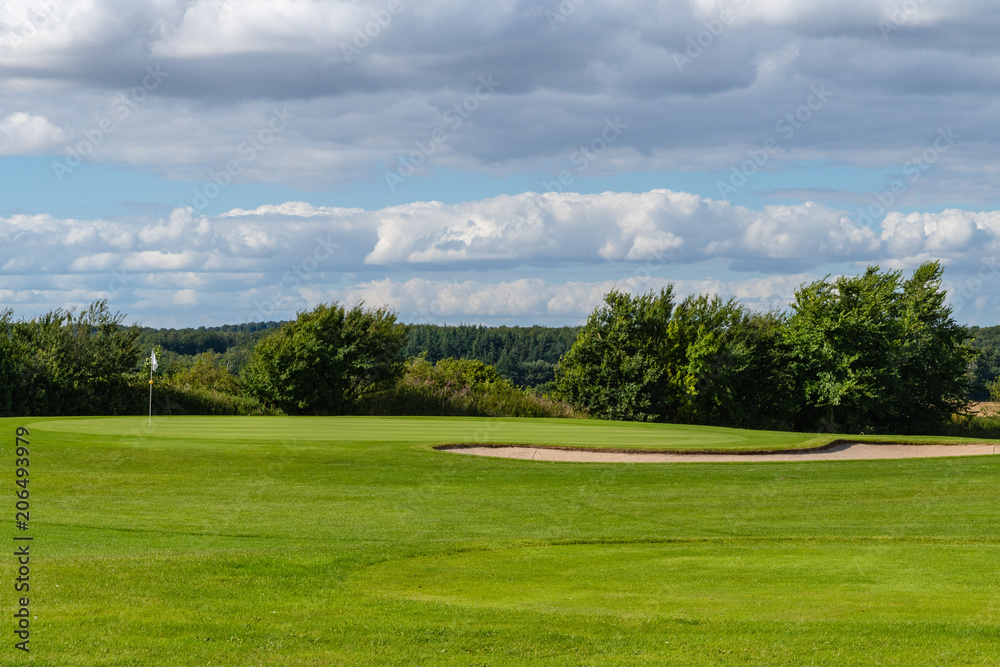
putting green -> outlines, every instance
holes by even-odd
[[[818,445],[830,440],[814,434],[758,431],[698,426],[557,419],[505,419],[410,417],[155,417],[151,429],[144,417],[115,417],[111,418],[78,418],[38,421],[28,425],[31,430],[104,436],[107,442],[122,445],[145,442],[150,435],[158,440],[191,441],[247,441],[284,442],[307,441],[446,443],[501,443],[610,448],[660,449],[779,449]]]

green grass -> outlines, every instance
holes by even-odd
[[[13,592],[7,583],[1,665],[353,665],[382,664],[701,665],[993,665],[1000,640],[1000,530],[996,505],[1000,457],[792,463],[678,464],[568,464],[480,458],[433,451],[443,442],[512,442],[599,447],[750,449],[810,446],[823,440],[812,435],[588,421],[397,418],[182,417],[157,419],[151,432],[139,418],[0,420],[0,443],[8,471],[9,520],[13,522],[13,428],[31,422],[32,581],[33,651],[28,657],[13,651]],[[13,577],[13,556],[0,557],[6,581]]]

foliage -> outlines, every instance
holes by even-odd
[[[605,296],[604,303],[591,314],[573,346],[563,357],[556,372],[556,396],[588,410],[591,415],[605,419],[644,421],[662,421],[677,410],[678,388],[669,381],[669,362],[680,354],[668,342],[668,329],[674,305],[672,284],[657,295],[652,293],[636,296],[614,289]]]
[[[154,416],[207,415],[249,416],[272,415],[282,415],[280,411],[264,404],[254,397],[230,393],[195,385],[182,388],[171,384],[155,385],[153,411]]]
[[[672,289],[635,297],[613,290],[591,315],[575,344],[560,362],[556,385],[559,396],[601,418],[644,421],[665,421],[761,428],[798,428],[806,430],[915,433],[941,430],[967,403],[969,382],[966,371],[976,354],[966,343],[968,331],[953,320],[940,285],[942,270],[938,263],[925,263],[906,281],[899,272],[870,267],[862,276],[817,281],[799,288],[790,314],[751,312],[733,300],[691,295],[673,308]]]
[[[595,416],[612,419],[734,425],[746,427],[777,426],[786,425],[789,400],[788,380],[784,377],[780,332],[783,321],[779,314],[753,314],[735,301],[705,296],[689,296],[674,308],[672,286],[659,292],[634,297],[614,290],[605,297],[605,304],[594,311],[570,352],[561,360],[556,387],[559,396],[590,411]]]
[[[798,289],[784,337],[790,350],[789,364],[801,402],[796,418],[798,427],[856,431],[886,430],[904,433],[928,430],[940,425],[965,406],[969,387],[966,370],[975,353],[965,344],[967,330],[953,321],[950,309],[944,305],[945,293],[940,289],[941,267],[937,262],[922,264],[906,282],[899,271],[880,272],[878,267],[869,267],[863,275],[818,281]]]
[[[532,387],[545,385],[555,379],[555,368],[560,357],[569,350],[580,331],[580,327],[492,327],[465,325],[448,326],[422,324],[409,326],[409,333],[404,355],[408,357],[423,356],[432,363],[448,358],[475,359],[494,366],[501,375],[519,386]]]
[[[970,375],[972,386],[971,399],[979,401],[986,400],[989,396],[989,384],[1000,379],[1000,326],[992,327],[970,327],[969,331],[972,336],[970,346],[979,351],[980,355],[974,360],[970,368]]]
[[[12,415],[18,412],[15,408],[15,390],[20,383],[19,369],[23,355],[17,346],[14,336],[14,325],[12,321],[13,310],[8,309],[0,311],[0,416]]]
[[[396,315],[384,308],[364,309],[362,302],[348,310],[335,302],[328,306],[323,303],[311,311],[300,312],[296,320],[285,324],[276,332],[260,341],[242,375],[244,392],[289,414],[346,414],[358,400],[393,386],[404,370],[402,352],[406,338],[406,328],[396,323]]]
[[[417,415],[515,417],[581,417],[585,415],[566,403],[515,386],[493,367],[477,360],[443,359],[434,364],[421,357],[408,360],[404,376],[397,385],[388,390],[373,396],[358,407],[357,413],[368,415]]]
[[[220,362],[221,355],[206,351],[196,357],[195,361],[190,367],[178,370],[170,375],[169,381],[171,385],[183,390],[190,390],[199,388],[232,395],[240,394],[240,389],[237,377],[230,373],[227,367],[223,366]]]
[[[144,351],[158,346],[160,350],[157,354],[160,366],[165,372],[170,373],[186,368],[195,362],[197,356],[207,352],[213,353],[216,363],[226,366],[232,374],[238,375],[249,361],[256,343],[279,328],[282,323],[274,322],[255,322],[237,325],[175,329],[157,329],[146,327],[142,328],[137,342]]]
[[[138,327],[123,325],[123,315],[110,312],[106,301],[97,301],[78,313],[59,309],[28,321],[10,322],[9,313],[0,318],[0,325],[5,331],[0,372],[10,374],[13,368],[17,378],[9,394],[5,391],[0,398],[7,406],[7,414],[30,415],[63,415],[122,414],[136,409],[136,395],[129,390],[129,376],[140,355],[137,345]]]
[[[675,310],[667,334],[672,357],[667,360],[672,384],[677,388],[677,409],[673,421],[757,428],[787,427],[792,402],[789,378],[785,372],[785,351],[780,338],[785,319],[777,313],[753,313],[733,299],[728,300],[701,295],[686,298]]]

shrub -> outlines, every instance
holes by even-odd
[[[392,388],[370,397],[358,406],[358,413],[370,415],[423,415],[513,417],[583,417],[584,413],[574,410],[569,404],[517,387],[499,375],[494,367],[475,360],[443,359],[434,365],[422,358],[415,358],[407,362],[403,378]]]

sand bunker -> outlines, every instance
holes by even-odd
[[[584,462],[620,462],[624,463],[663,462],[766,462],[892,459],[982,455],[1000,454],[1000,446],[987,444],[953,445],[908,445],[841,442],[823,448],[788,452],[731,454],[703,453],[668,453],[601,451],[523,446],[463,446],[439,447],[440,450],[464,454],[541,461]]]

